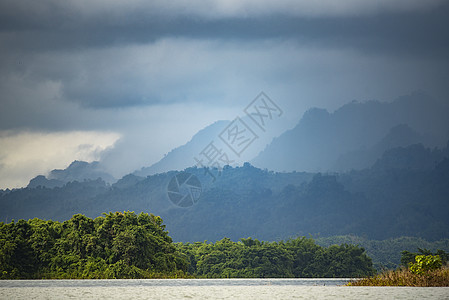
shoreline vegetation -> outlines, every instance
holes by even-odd
[[[370,277],[355,280],[348,283],[347,286],[397,286],[420,287],[449,287],[449,266],[445,266],[445,267],[422,274],[415,274],[408,269],[402,268],[403,269],[385,271],[380,274]]]
[[[161,217],[151,214],[126,211],[104,214],[94,220],[78,213],[65,222],[36,219],[13,221],[7,224],[0,221],[0,279],[150,279],[205,278],[361,278],[349,282],[347,286],[449,286],[449,254],[439,249],[434,255],[430,250],[417,248],[421,253],[413,253],[403,250],[401,261],[404,267],[393,271],[385,271],[377,275],[371,258],[367,256],[365,249],[357,245],[346,244],[324,247],[317,245],[312,238],[301,237],[277,242],[267,242],[249,238],[242,238],[237,243],[227,238],[214,242],[174,243],[166,230]]]
[[[347,284],[349,286],[398,286],[421,287],[449,287],[449,267],[448,262],[449,258],[449,254],[439,249],[435,255],[426,249],[418,249],[420,254],[407,251],[403,251],[401,260],[403,265],[400,269],[385,271],[377,275],[352,281]]]
[[[152,214],[125,211],[105,214],[94,219],[76,213],[70,220],[62,222],[36,219],[13,221],[7,224],[0,222],[0,279],[98,279],[191,278],[348,278],[368,276],[376,274],[372,262],[362,247],[347,244],[324,247],[317,245],[313,239],[303,237],[277,242],[266,242],[248,238],[235,242],[226,237],[216,242],[174,243],[166,230],[161,218]]]

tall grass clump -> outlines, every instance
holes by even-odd
[[[438,255],[420,255],[415,257],[415,263],[410,263],[408,268],[403,268],[396,270],[385,271],[372,277],[358,279],[347,284],[349,286],[400,286],[423,287],[449,287],[449,265],[442,266],[441,260]]]

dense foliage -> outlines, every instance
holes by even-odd
[[[428,249],[424,248],[425,249],[419,248],[418,249],[418,253],[415,253],[405,250],[401,252],[401,264],[406,267],[411,265],[412,264],[417,262],[417,257],[420,256],[428,257],[432,256],[433,257],[437,257],[437,255],[440,261],[441,259],[441,264],[444,265],[448,263],[449,259],[449,252],[439,249],[437,249],[435,253],[432,253],[432,251]]]
[[[372,258],[374,266],[379,272],[386,269],[396,269],[401,265],[408,266],[409,262],[414,262],[415,256],[421,254],[428,255],[432,254],[439,255],[445,263],[449,258],[449,239],[444,239],[437,241],[430,241],[415,237],[406,237],[392,238],[384,240],[373,240],[363,237],[348,235],[343,236],[319,237],[315,238],[317,244],[324,247],[328,247],[332,245],[339,245],[344,243],[358,245],[366,249],[367,255]],[[417,248],[419,253],[413,253]]]
[[[316,245],[314,241],[303,237],[279,242],[263,242],[249,238],[234,242],[227,238],[213,243],[203,242],[174,244],[166,231],[160,217],[143,213],[137,214],[128,211],[105,214],[93,220],[81,214],[74,215],[70,220],[62,222],[46,221],[35,218],[28,221],[21,220],[7,224],[0,222],[0,279],[63,278],[142,278],[191,276],[212,278],[235,277],[253,278],[274,277],[358,277],[371,275],[375,272],[370,259],[363,248],[347,244],[325,248]]]
[[[0,278],[6,279],[11,278],[139,278],[182,274],[187,267],[185,260],[181,259],[171,239],[165,230],[160,217],[143,213],[137,215],[133,212],[117,212],[104,215],[93,220],[81,214],[74,215],[70,220],[62,222],[46,221],[35,218],[28,221],[21,220],[7,224],[0,222]]]
[[[415,261],[414,263],[410,263],[409,268],[411,272],[415,274],[422,275],[431,271],[436,270],[442,267],[442,263],[441,259],[439,255],[419,255],[415,257]]]
[[[246,278],[287,277],[357,277],[372,275],[375,271],[372,266],[372,261],[365,253],[364,249],[357,246],[347,244],[339,246],[335,245],[328,248],[324,248],[315,244],[313,240],[302,237],[282,242],[262,242],[258,240],[249,238],[234,242],[227,238],[221,240],[214,243],[200,242],[192,243],[178,243],[177,247],[186,257],[189,263],[188,272],[198,277],[216,278],[241,277]]]

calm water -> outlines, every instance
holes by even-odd
[[[349,287],[341,286],[349,280],[341,279],[166,279],[156,279],[154,280],[20,280],[0,281],[0,299],[449,299],[449,288],[419,288],[397,287]]]

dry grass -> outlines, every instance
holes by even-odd
[[[407,269],[403,269],[392,271],[387,271],[375,276],[361,279],[354,280],[347,284],[349,286],[402,286],[425,287],[449,287],[449,267],[445,267],[437,270],[431,271],[423,275],[419,275],[412,273]]]

